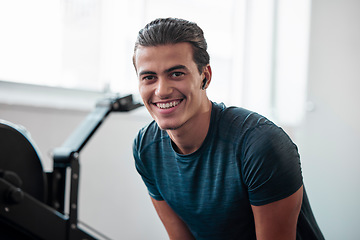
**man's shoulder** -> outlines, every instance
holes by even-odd
[[[212,134],[218,141],[222,141],[234,145],[242,145],[245,141],[249,135],[263,131],[264,131],[275,124],[262,115],[250,110],[244,108],[238,107],[233,106],[229,107],[214,105],[215,108],[213,121],[212,128],[213,133]],[[259,129],[257,128],[262,128],[258,131],[254,131],[254,129]]]
[[[147,146],[153,144],[151,143],[157,142],[164,138],[168,137],[168,136],[165,131],[161,130],[158,126],[157,124],[153,119],[153,121],[146,125],[138,131],[138,133],[135,139],[135,145],[136,145],[138,149],[143,149]]]
[[[218,124],[223,127],[229,127],[235,129],[244,130],[255,127],[260,124],[271,123],[267,118],[253,111],[240,107],[233,106],[227,107],[223,104],[219,104],[215,103],[213,108],[217,109],[217,114]]]
[[[154,120],[152,120],[152,121],[144,126],[138,131],[138,135],[142,135],[141,136],[145,135],[149,133],[155,133],[159,130],[160,130],[158,126]]]

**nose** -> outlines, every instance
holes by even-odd
[[[172,86],[171,85],[168,81],[168,80],[163,78],[159,78],[157,84],[155,92],[155,95],[160,98],[166,98],[170,96],[173,90]]]

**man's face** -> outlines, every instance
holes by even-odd
[[[192,121],[199,121],[200,116],[208,100],[205,91],[201,89],[202,82],[205,77],[210,78],[211,71],[210,66],[206,67],[204,72],[200,74],[193,59],[193,51],[190,43],[179,43],[166,45],[146,47],[140,46],[135,53],[135,64],[139,81],[139,91],[145,105],[149,112],[161,129],[173,130],[178,129],[187,124],[191,124]]]

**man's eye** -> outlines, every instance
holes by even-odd
[[[172,77],[179,77],[184,75],[184,73],[180,72],[173,72],[172,75]]]
[[[145,80],[150,81],[155,79],[155,77],[153,76],[146,76],[142,79]]]

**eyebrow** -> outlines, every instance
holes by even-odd
[[[187,70],[187,67],[183,65],[177,65],[175,66],[165,70],[164,72],[167,73],[171,72],[175,70],[183,69]],[[156,75],[156,72],[144,70],[143,72],[142,70],[139,74],[139,76],[144,75]]]
[[[172,71],[176,70],[183,69],[187,70],[187,67],[183,65],[177,65],[175,66],[170,68],[164,71],[166,73],[172,72]]]
[[[139,74],[139,76],[144,75],[149,75],[147,74],[152,75],[156,75],[156,73],[152,71],[141,71]]]

